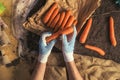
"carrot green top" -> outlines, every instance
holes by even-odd
[[[0,4],[0,15],[4,12],[5,8],[3,4],[1,2]]]

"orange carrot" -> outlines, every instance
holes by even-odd
[[[60,27],[65,16],[65,12],[63,12],[60,14],[60,18],[57,24],[56,25],[55,30],[54,28],[54,32],[58,30]]]
[[[89,32],[92,24],[92,19],[91,17],[88,21],[86,26],[79,39],[80,44],[81,43],[85,43]]]
[[[65,28],[69,27],[70,25],[71,27],[75,19],[74,16],[70,16],[65,26]]]
[[[73,25],[76,26],[78,22],[77,20],[74,20]]]
[[[57,38],[58,38],[59,34],[60,36],[60,31],[57,32],[46,38],[46,41],[47,43]]]
[[[54,28],[58,21],[60,17],[60,14],[58,14],[54,19],[51,24],[50,27],[53,28]]]
[[[48,10],[43,18],[43,22],[46,23],[47,23],[51,16],[53,12],[58,6],[58,4],[57,3],[53,3],[53,4],[49,10]]]
[[[62,34],[66,34],[67,35],[73,32],[73,27],[66,27],[68,28],[64,28],[64,30],[60,33]]]
[[[59,37],[59,35],[64,34],[68,35],[69,34],[73,32],[73,28],[71,27],[67,27],[69,28],[66,28],[63,30],[62,31],[60,30],[52,35],[46,38],[46,41],[47,43],[53,40],[54,39],[55,39]]]
[[[62,22],[61,29],[63,29],[69,18],[71,14],[71,11],[69,9],[65,14],[64,20]]]
[[[87,45],[85,45],[85,48],[98,52],[100,55],[104,56],[105,54],[105,52],[101,49],[95,46]]]
[[[114,21],[113,17],[110,17],[109,24],[110,24],[109,27],[110,27],[109,30],[110,32],[109,33],[111,44],[115,47],[117,44],[116,38],[115,38],[114,25]]]
[[[47,26],[50,26],[51,23],[54,19],[58,13],[59,12],[59,8],[56,8],[52,14],[47,24]]]

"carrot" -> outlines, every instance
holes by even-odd
[[[69,18],[71,14],[71,11],[69,9],[65,14],[64,20],[62,22],[61,29],[63,29]]]
[[[66,34],[67,35],[73,32],[73,27],[68,27],[64,29],[61,33],[62,34]]]
[[[89,32],[92,24],[92,19],[91,17],[88,21],[86,26],[79,39],[80,44],[81,43],[85,43]]]
[[[50,27],[53,28],[54,28],[60,17],[60,14],[58,14],[54,19],[51,24]]]
[[[58,30],[61,25],[63,20],[65,16],[65,12],[63,12],[60,14],[60,18],[57,24],[56,25],[55,30],[54,28],[54,32]]]
[[[46,41],[47,43],[57,38],[58,38],[59,34],[60,36],[60,31],[57,32],[46,38]]]
[[[51,16],[53,12],[58,6],[58,4],[57,3],[53,3],[50,9],[48,10],[43,18],[43,22],[46,23],[47,23]]]
[[[72,26],[73,23],[75,19],[74,16],[70,16],[65,26],[65,28],[71,26]]]
[[[104,56],[105,54],[105,52],[101,49],[95,46],[87,45],[85,45],[85,48],[98,52],[100,55]]]
[[[116,38],[115,38],[114,25],[114,21],[113,17],[110,17],[109,24],[109,28],[110,26],[109,30],[110,32],[109,33],[111,44],[115,47],[117,44]]]
[[[74,20],[73,25],[76,26],[78,22],[77,20]]]
[[[59,12],[59,8],[56,8],[52,14],[47,24],[47,26],[50,26],[51,23],[58,13]]]
[[[73,32],[73,28],[71,27],[67,27],[69,28],[66,28],[63,30],[62,31],[60,30],[52,35],[46,38],[46,41],[47,43],[59,37],[59,35],[64,34],[68,35],[69,34]]]

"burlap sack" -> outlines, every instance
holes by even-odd
[[[75,62],[79,71],[79,72],[82,76],[84,80],[120,80],[120,64],[116,63],[111,60],[106,60],[93,57],[78,55],[80,54],[74,54],[75,60]],[[1,74],[0,80],[14,80],[12,79],[21,80],[30,80],[31,78],[31,73],[30,75],[31,68],[32,66],[34,70],[35,68],[35,63],[34,65],[33,61],[23,61],[21,62],[17,65],[9,68],[7,68],[4,66],[0,66],[0,76]],[[66,71],[66,69],[64,61],[61,53],[53,53],[53,51],[49,57],[47,66],[45,74],[45,76],[44,80],[67,80]],[[27,60],[30,60],[30,56],[29,59]],[[32,55],[31,58],[33,57]],[[32,62],[31,64],[29,63]]]

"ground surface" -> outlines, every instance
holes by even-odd
[[[93,18],[93,24],[88,38],[86,44],[89,44],[97,46],[103,49],[104,51],[105,49],[106,55],[103,57],[98,55],[97,53],[90,50],[85,49],[84,47],[80,45],[78,41],[76,41],[75,52],[78,53],[85,55],[95,56],[98,57],[102,58],[109,59],[113,60],[119,63],[120,63],[120,20],[119,22],[120,16],[120,7],[116,6],[115,4],[115,0],[102,0],[101,6],[100,6],[92,16]],[[117,45],[118,46],[114,47],[110,44],[109,35],[109,18],[110,16],[114,16],[113,17],[115,21],[115,30],[117,41]]]
[[[119,22],[120,16],[120,7],[116,5],[115,4],[115,0],[102,0],[101,5],[92,16],[93,18],[93,24],[89,35],[87,40],[86,44],[94,45],[99,47],[103,49],[104,51],[105,49],[106,54],[103,58],[103,56],[101,56],[95,52],[92,51],[84,48],[78,41],[80,34],[79,34],[77,39],[76,42],[75,48],[74,52],[79,54],[93,56],[106,59],[109,59],[117,62],[120,63],[120,35],[119,37],[120,33],[120,20]],[[116,47],[111,46],[109,38],[109,31],[108,33],[109,27],[109,16],[113,16],[113,17],[115,20],[115,31],[117,39],[117,43],[118,43]],[[38,50],[38,46],[39,36],[36,35],[32,33],[31,32],[28,36],[28,40],[29,44],[28,45],[30,49]],[[33,9],[34,13],[38,8],[39,7],[41,7],[41,5],[37,5],[37,6],[38,7]],[[54,47],[54,51],[60,51],[55,48]],[[43,5],[45,2],[43,1]],[[38,2],[41,4],[42,2]],[[32,12],[30,15],[33,14]],[[35,45],[34,47],[32,46]],[[30,47],[31,46],[33,47]]]

